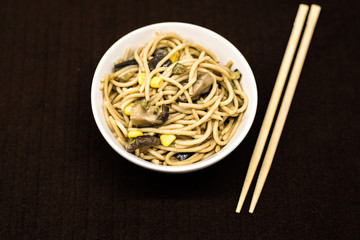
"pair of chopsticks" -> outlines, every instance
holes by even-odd
[[[313,4],[311,6],[306,25],[297,53],[289,79],[278,114],[263,162],[258,178],[250,206],[249,212],[253,213],[270,169],[275,153],[288,113],[292,100],[311,40],[321,9],[320,6]],[[269,103],[252,156],[236,210],[238,214],[242,207],[253,178],[261,157],[278,105],[289,71],[302,31],[308,12],[309,6],[304,4],[300,4],[289,40],[279,71],[271,97]]]

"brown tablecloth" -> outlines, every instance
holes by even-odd
[[[0,60],[1,66],[0,113],[0,239],[360,239],[359,211],[360,171],[360,116],[359,45],[360,37],[359,4],[355,1],[319,1],[303,3],[318,3],[322,9],[281,139],[267,180],[254,214],[247,213],[254,186],[253,182],[241,213],[236,215],[235,209],[251,156],[275,81],[300,1],[156,1],[46,1],[5,0],[0,2]],[[106,142],[98,130],[92,115],[90,101],[90,86],[97,63],[108,48],[117,40],[130,31],[149,24],[165,21],[176,21],[192,23],[209,28],[225,37],[241,51],[251,66],[257,81],[259,100],[255,121],[246,139],[228,158],[206,169],[189,174],[171,175],[154,172],[136,166],[119,156]]]

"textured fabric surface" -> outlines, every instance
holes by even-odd
[[[211,0],[191,1],[62,1],[58,0],[18,1],[3,0],[0,4],[0,77],[1,81],[0,100],[0,239],[268,239],[359,239],[360,145],[360,81],[358,44],[360,40],[359,5],[357,1],[319,1],[303,3],[317,3],[323,7],[309,50],[273,164],[254,214],[247,213],[254,186],[253,182],[241,213],[236,215],[235,209],[251,156],[275,81],[300,1],[217,1]],[[257,81],[259,102],[255,121],[246,139],[228,158],[206,169],[189,174],[171,175],[148,171],[132,164],[121,157],[108,145],[98,130],[92,115],[90,103],[90,88],[93,74],[100,58],[115,41],[132,30],[149,24],[165,21],[177,21],[193,23],[206,27],[224,36],[240,50],[249,62]]]

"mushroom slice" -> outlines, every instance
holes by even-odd
[[[160,125],[164,123],[167,119],[169,115],[169,107],[166,105],[162,105],[161,107],[153,106],[149,107],[148,109],[144,109],[138,102],[131,107],[130,118],[132,121],[133,125],[137,126],[138,127],[144,127]]]
[[[202,73],[197,76],[197,79],[193,85],[193,92],[191,95],[192,100],[194,100],[200,97],[200,95],[201,95],[208,92],[210,89],[214,81],[214,78],[208,73]]]
[[[155,146],[160,144],[160,139],[157,137],[149,135],[143,135],[145,136],[140,136],[130,140],[125,146],[126,151],[131,152],[129,153],[134,153],[136,149],[148,147]]]
[[[148,63],[149,69],[151,70],[155,69],[158,63],[167,55],[168,51],[165,49],[157,49],[157,50],[154,55],[154,56]],[[167,67],[171,65],[172,63],[173,62],[169,59],[161,66],[163,67]]]
[[[210,74],[206,72],[207,73],[202,73],[198,74],[197,79],[192,86],[193,88],[193,92],[189,94],[192,100],[197,100],[203,94],[207,93],[210,89],[214,81],[214,79]],[[182,95],[178,97],[179,101],[184,102],[186,101],[186,98],[184,94],[182,94]]]

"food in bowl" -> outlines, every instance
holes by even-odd
[[[232,138],[241,122],[249,101],[240,84],[241,74],[236,68],[232,69],[233,65],[230,58],[226,64],[222,65],[211,51],[195,43],[187,41],[175,33],[171,32],[156,32],[151,40],[143,46],[138,46],[133,51],[128,47],[123,56],[114,63],[114,71],[104,76],[101,80],[100,88],[103,93],[103,111],[106,122],[120,144],[129,152],[143,159],[159,165],[170,165],[175,166],[191,164],[205,159],[221,150]]]

